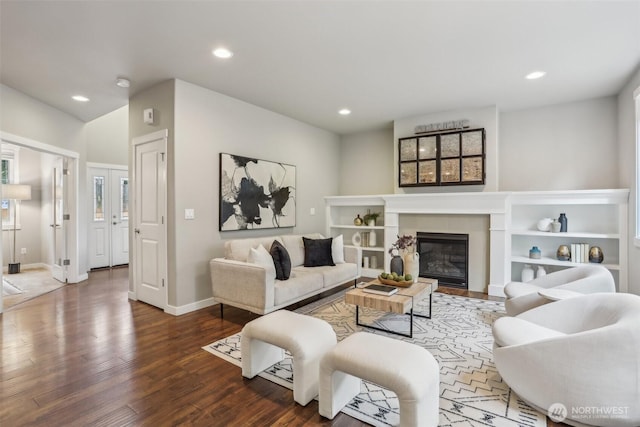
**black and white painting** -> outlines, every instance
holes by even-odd
[[[220,214],[219,231],[291,227],[295,226],[295,190],[296,168],[291,165],[224,153],[220,153]]]

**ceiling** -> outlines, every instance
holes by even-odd
[[[167,79],[178,78],[340,134],[390,127],[394,119],[438,111],[496,105],[502,112],[617,94],[640,64],[640,0],[626,1],[254,1],[0,1],[0,82],[87,122],[127,104],[129,96]],[[236,54],[229,60],[216,59],[210,52],[223,45]],[[523,77],[534,69],[548,72],[544,78],[532,81]],[[115,85],[118,75],[132,80],[128,90]],[[77,93],[89,97],[91,102],[79,103],[70,98]],[[348,116],[341,116],[336,111],[345,107],[354,111]]]

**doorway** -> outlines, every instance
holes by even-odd
[[[127,167],[123,166],[88,163],[88,196],[89,206],[88,210],[89,232],[88,240],[89,254],[89,268],[94,269],[127,265],[129,261],[129,179]]]
[[[30,210],[35,220],[28,225],[26,216],[22,219],[26,222],[20,224],[21,239],[32,239],[19,241],[17,254],[24,263],[23,267],[43,267],[50,270],[51,274],[63,282],[76,283],[88,278],[86,271],[81,272],[78,239],[79,234],[78,219],[78,179],[79,173],[78,162],[79,154],[75,152],[5,132],[0,132],[2,147],[12,145],[24,149],[22,159],[26,162],[20,172],[20,182],[29,183],[33,186],[32,196],[36,198],[23,203],[21,213],[27,215]],[[27,160],[27,152],[37,154],[41,158],[35,163]],[[10,257],[5,248],[0,254],[3,266]],[[59,185],[52,184],[57,172]],[[2,312],[3,298],[0,292],[0,312]],[[2,240],[6,241],[8,237],[7,233],[2,233]],[[55,204],[58,210],[57,220],[53,208]],[[60,162],[58,167],[55,162]]]

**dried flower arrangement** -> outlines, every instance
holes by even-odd
[[[405,251],[412,250],[414,245],[417,243],[417,239],[413,236],[409,235],[405,235],[401,236],[398,235],[398,240],[392,244],[388,252],[392,256],[394,251]]]

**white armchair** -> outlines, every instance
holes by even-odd
[[[538,294],[539,290],[553,288],[585,294],[599,292],[616,292],[614,278],[608,269],[600,265],[589,264],[554,272],[528,282],[509,282],[503,290],[506,296],[505,309],[509,316],[514,316],[552,301]]]
[[[515,317],[504,317],[497,319],[493,326],[494,346],[494,360],[498,371],[504,380],[521,398],[545,414],[553,403],[562,403],[567,408],[567,418],[564,422],[572,425],[623,426],[640,426],[640,305],[640,296],[620,293],[602,293],[585,295],[540,306]]]

